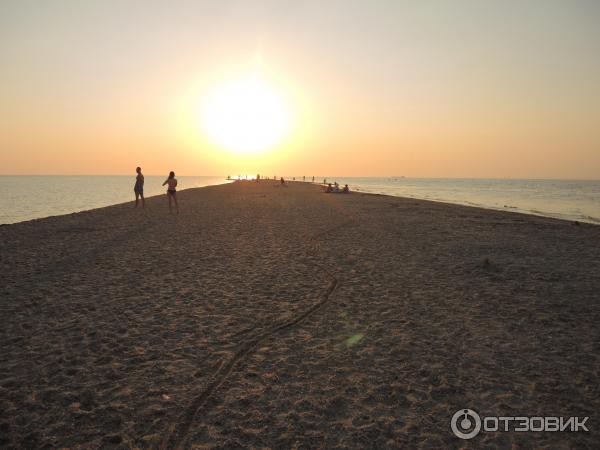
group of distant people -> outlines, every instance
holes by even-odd
[[[348,184],[345,184],[345,185],[341,190],[338,183],[334,182],[332,186],[332,183],[328,183],[325,192],[328,193],[348,193],[350,192]]]
[[[167,196],[169,204],[169,212],[172,213],[172,206],[174,202],[177,214],[179,214],[179,211],[176,192],[177,180],[173,171],[171,171],[162,185],[163,186],[167,185]],[[144,177],[142,173],[141,167],[136,167],[136,181],[134,186],[135,202],[136,209],[140,200],[141,202],[142,208],[145,208],[145,202],[143,190],[144,186]]]
[[[350,193],[350,190],[348,184],[345,184],[343,188],[340,189],[340,187],[337,181],[333,183],[327,183],[326,177],[323,181],[323,185],[326,185],[325,192],[328,193]],[[261,179],[261,175],[257,173],[255,180],[258,184]],[[281,185],[285,185],[285,180],[282,176],[279,181]],[[307,177],[303,176],[301,181],[305,182]],[[314,183],[316,177],[312,176],[312,182]],[[276,180],[278,178],[275,176],[273,176],[273,180]],[[296,177],[293,177],[292,180],[295,181]],[[238,180],[242,178],[238,175]],[[227,179],[231,179],[229,175]],[[266,179],[269,180],[268,176]]]
[[[262,180],[270,180],[271,178],[267,177],[263,177],[259,174],[258,173],[254,179],[256,183],[258,183]],[[245,178],[242,177],[242,175],[238,175],[237,178],[229,176],[228,174],[227,179],[228,180],[241,180],[245,179],[248,180],[248,175],[245,175]],[[279,180],[281,184],[285,184],[285,179],[282,177],[280,177]],[[306,182],[306,176],[303,176],[302,179],[303,182]],[[276,180],[278,179],[276,175],[274,175],[272,179]],[[312,177],[312,181],[314,184],[315,180],[315,178],[313,175]],[[292,181],[296,181],[296,177],[292,177]],[[325,179],[324,178],[323,183],[323,184],[327,184]]]

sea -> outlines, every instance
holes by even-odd
[[[89,176],[69,175],[65,176],[51,175],[0,175],[0,224],[9,224],[34,219],[65,214],[93,209],[134,200],[133,188],[135,183],[135,176]],[[224,176],[178,176],[178,190],[209,186],[228,182]],[[145,176],[144,193],[145,197],[166,193],[166,188],[161,185],[167,177],[161,176]]]
[[[348,184],[352,191],[398,196],[531,214],[568,220],[600,224],[600,180],[482,179],[385,177],[322,177],[315,177],[315,182],[336,181],[341,185]],[[92,209],[133,200],[133,186],[136,178],[129,176],[41,176],[1,175],[0,183],[0,225]],[[228,183],[225,176],[178,176],[178,190]],[[145,176],[145,197],[165,193],[162,176]],[[303,177],[295,176],[296,181],[301,181]]]

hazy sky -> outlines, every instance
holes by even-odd
[[[236,174],[240,173],[377,176],[600,178],[600,1],[486,1],[283,1],[47,1],[1,0],[0,5],[0,173],[125,174],[141,164],[147,174],[162,174],[172,169],[182,175]],[[203,134],[199,112],[204,97],[222,81],[247,76],[259,62],[262,77],[279,91],[293,110],[292,133],[279,146],[261,154],[240,155],[215,145]]]

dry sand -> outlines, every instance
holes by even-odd
[[[325,194],[314,184],[239,183],[179,192],[181,214],[169,216],[165,196],[148,199],[145,212],[128,204],[1,227],[0,446],[24,448],[511,448],[599,448],[599,362],[600,227],[551,219],[386,196]],[[482,415],[589,416],[589,433],[482,433],[471,441],[458,440],[450,431],[450,418],[457,409],[470,407]]]

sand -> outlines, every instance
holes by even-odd
[[[240,182],[179,192],[181,215],[169,215],[165,196],[148,199],[146,210],[134,210],[131,203],[1,227],[0,446],[21,448],[519,448],[599,448],[600,372],[600,227],[526,215],[401,198],[354,193],[349,195],[324,194],[318,185]],[[450,431],[450,417],[460,408],[472,408],[483,416],[590,416],[587,433],[481,433],[470,441],[459,440]]]

